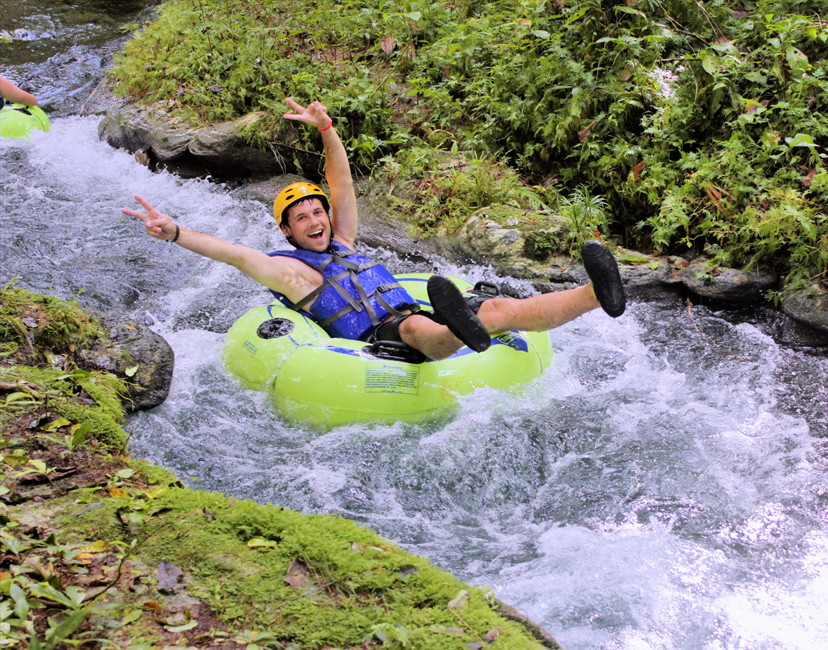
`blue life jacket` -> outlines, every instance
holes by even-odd
[[[302,249],[270,252],[268,256],[283,256],[300,260],[323,275],[323,284],[295,304],[282,294],[272,290],[273,295],[287,307],[299,311],[315,299],[309,309],[320,325],[332,337],[358,340],[369,334],[372,329],[390,315],[401,316],[401,309],[417,310],[417,302],[396,280],[390,272],[378,263],[356,253],[337,241],[331,241],[331,252],[318,253]]]

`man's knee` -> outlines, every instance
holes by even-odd
[[[493,297],[483,301],[477,312],[477,315],[487,328],[491,334],[511,329],[511,321],[514,317],[516,307],[521,303],[519,299],[508,297]]]

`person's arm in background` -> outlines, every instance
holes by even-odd
[[[31,94],[21,89],[4,77],[0,76],[0,95],[6,100],[12,103],[22,104],[28,106],[37,106],[38,102],[37,98]]]

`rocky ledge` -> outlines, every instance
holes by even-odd
[[[585,283],[588,279],[585,271],[571,255],[558,251],[538,255],[532,231],[522,227],[522,211],[500,206],[479,210],[448,244],[457,258],[492,265],[497,273],[529,281],[540,291],[554,291]],[[781,280],[772,270],[761,267],[749,270],[718,266],[705,256],[688,259],[684,257],[649,255],[615,246],[620,272],[628,292],[633,297],[646,298],[682,289],[714,303],[738,306],[764,299],[770,290],[780,290]],[[814,283],[799,289],[781,288],[782,310],[787,316],[824,334],[828,334],[828,293],[821,283]],[[565,226],[559,216],[548,214],[543,232],[554,247]]]
[[[195,128],[176,113],[169,113],[170,107],[162,101],[144,105],[131,100],[114,97],[105,78],[96,88],[85,103],[81,111],[83,115],[104,115],[98,127],[99,138],[116,148],[124,149],[134,154],[139,161],[153,168],[165,168],[187,177],[209,174],[225,178],[283,174],[294,170],[292,143],[274,143],[269,153],[246,144],[239,131],[258,117],[256,113],[237,120]]]

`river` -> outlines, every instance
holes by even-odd
[[[68,298],[75,296],[88,308],[126,314],[160,332],[175,349],[176,365],[170,398],[160,407],[128,418],[131,453],[172,469],[191,486],[310,512],[336,512],[365,525],[471,583],[489,585],[503,599],[549,630],[565,649],[814,649],[828,647],[828,390],[828,356],[820,340],[765,306],[742,312],[720,312],[676,298],[633,302],[619,320],[594,312],[550,333],[556,357],[544,376],[515,395],[483,389],[464,399],[454,420],[430,426],[351,426],[319,436],[279,421],[262,394],[242,389],[222,368],[220,353],[224,332],[244,311],[269,300],[265,291],[234,270],[146,236],[139,222],[119,213],[139,193],[186,226],[262,250],[285,247],[266,205],[242,199],[230,186],[154,172],[97,139],[97,118],[79,117],[76,110],[118,48],[117,26],[147,16],[140,6],[83,29],[70,20],[51,26],[53,50],[15,42],[0,74],[31,85],[53,115],[52,133],[36,133],[31,143],[0,141],[1,281]],[[477,279],[494,277],[486,267],[458,268],[439,258],[423,268]],[[396,271],[406,263],[386,251],[370,251]]]

